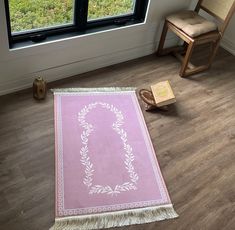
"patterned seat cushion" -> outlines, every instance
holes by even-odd
[[[207,20],[202,17],[195,12],[194,11],[190,11],[184,10],[186,11],[181,11],[175,14],[171,15],[167,17],[167,20],[178,28],[185,32],[187,34],[191,37],[196,37],[205,33],[217,30],[217,25],[213,22]]]

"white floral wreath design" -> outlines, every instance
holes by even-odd
[[[139,178],[132,164],[134,160],[134,156],[132,152],[132,148],[127,142],[127,134],[121,127],[124,123],[124,118],[122,113],[114,106],[107,103],[99,102],[94,102],[83,108],[78,114],[78,120],[80,124],[84,129],[81,135],[81,140],[83,145],[80,151],[81,158],[81,162],[85,167],[85,175],[83,181],[84,184],[90,189],[89,194],[99,194],[99,193],[103,194],[116,195],[122,192],[125,192],[131,190],[135,190],[137,189],[136,185]],[[98,105],[114,113],[116,117],[116,122],[112,124],[112,129],[119,134],[121,139],[123,143],[123,147],[125,152],[125,159],[124,163],[130,178],[131,182],[126,182],[120,185],[117,185],[113,188],[108,185],[104,186],[100,185],[93,185],[93,177],[94,171],[93,164],[91,163],[89,155],[88,140],[89,135],[94,131],[93,126],[87,122],[85,120],[86,115],[93,109],[97,107]]]

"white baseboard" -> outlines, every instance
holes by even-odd
[[[221,46],[226,50],[235,56],[235,44],[234,40],[229,39],[228,37],[224,36],[221,42]]]
[[[0,85],[0,95],[8,94],[14,92],[24,89],[32,87],[32,84],[35,77],[39,75],[44,77],[47,82],[51,82],[57,80],[69,77],[87,72],[115,64],[121,63],[130,60],[149,55],[155,52],[156,48],[156,44],[152,43],[150,44],[146,44],[132,49],[124,50],[114,53],[102,56],[94,57],[84,60],[77,62],[70,63],[66,63],[65,65],[53,67],[39,72],[35,72],[27,75],[23,77],[21,75],[17,80],[11,81],[6,81]],[[173,45],[178,42],[175,38],[170,38],[166,40],[166,46]]]

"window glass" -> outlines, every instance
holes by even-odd
[[[117,16],[129,14],[133,14],[134,12],[135,4],[136,0],[89,0],[88,15],[88,20],[96,19],[100,19],[104,18]]]
[[[100,31],[112,28],[122,27],[126,25],[130,25],[140,23],[144,21],[146,14],[149,0],[3,0],[5,5],[7,28],[8,29],[9,47],[11,48],[30,45],[33,43],[39,43],[49,39],[50,40],[54,40],[91,33],[95,31]]]
[[[21,32],[36,29],[59,26],[63,25],[72,24],[74,15],[74,0],[9,0],[10,16],[11,29],[13,33],[16,32]]]

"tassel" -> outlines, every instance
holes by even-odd
[[[142,208],[130,210],[126,210],[113,212],[103,213],[90,215],[74,216],[70,217],[56,218],[54,226],[49,230],[90,230],[108,228],[125,226],[139,224],[149,223],[162,220],[176,218],[179,216],[175,211],[172,205],[162,205],[164,206]]]
[[[54,94],[58,93],[62,93],[85,92],[119,92],[126,91],[132,92],[136,90],[136,88],[134,87],[106,87],[104,88],[67,88],[55,89],[51,89],[51,90]]]

